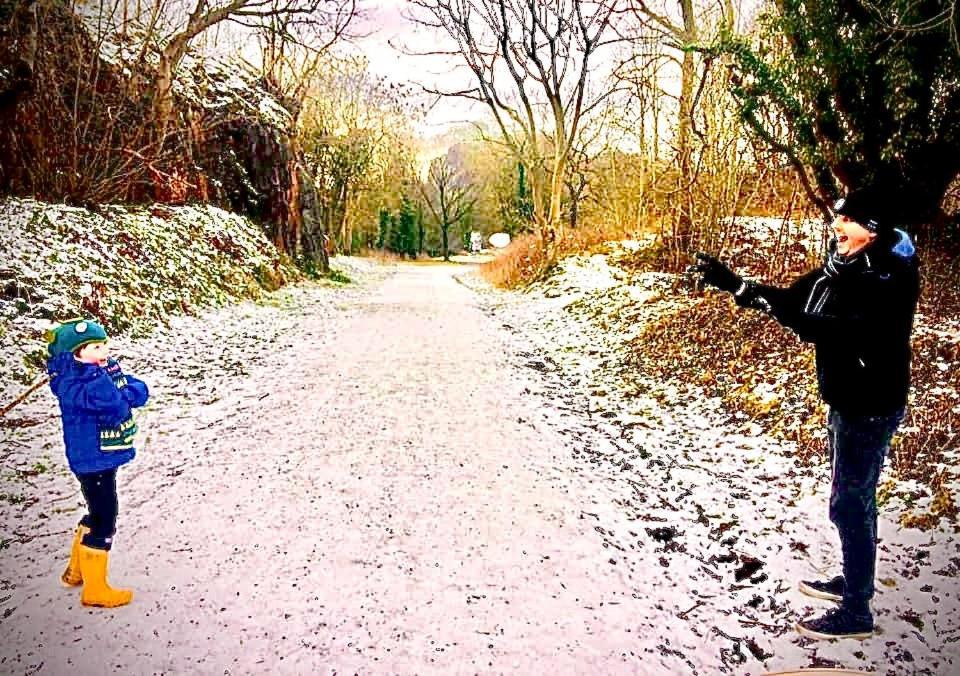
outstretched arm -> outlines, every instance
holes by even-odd
[[[805,305],[810,295],[813,286],[822,275],[818,269],[801,277],[786,287],[779,287],[752,282],[745,282],[733,293],[738,306],[760,310],[768,314],[785,327],[792,329],[804,340],[810,340],[802,330],[805,325]]]
[[[885,277],[875,276],[860,290],[858,303],[840,314],[828,314],[806,306],[811,302],[815,302],[819,295],[812,288],[824,278],[819,270],[802,278],[788,289],[780,290],[760,285],[751,285],[742,295],[751,306],[768,312],[784,325],[793,330],[803,341],[816,343],[831,337],[846,336],[869,340],[889,330],[890,317],[910,316],[915,300],[909,286],[898,282],[889,276]],[[765,302],[770,307],[762,307]]]
[[[809,288],[808,279],[803,277],[786,289],[747,281],[715,257],[699,252],[695,255],[698,263],[690,268],[690,272],[701,273],[702,283],[733,294],[738,305],[765,311],[783,323],[790,320]]]
[[[828,283],[821,268],[816,269],[802,276],[785,288],[744,280],[716,258],[698,252],[698,263],[692,270],[702,274],[704,283],[733,294],[738,306],[764,311],[782,325],[792,330],[805,342],[816,342],[825,336],[835,332],[864,331],[863,325],[870,322],[873,315],[870,302],[866,301],[857,313],[841,317],[830,316],[813,312],[807,306],[816,285]],[[869,294],[874,298],[890,297],[878,289],[876,293]]]

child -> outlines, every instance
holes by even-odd
[[[799,591],[810,596],[839,602],[839,606],[819,618],[797,622],[797,630],[806,637],[824,640],[840,638],[865,639],[874,634],[875,626],[870,602],[874,594],[877,552],[877,483],[894,434],[905,415],[910,385],[911,335],[919,293],[919,260],[909,236],[885,219],[889,211],[889,190],[874,185],[852,191],[835,205],[832,227],[835,236],[824,264],[783,288],[746,281],[717,259],[702,253],[694,270],[703,274],[703,282],[734,295],[737,305],[763,311],[815,346],[817,379],[822,400],[830,407],[827,423],[832,479],[829,516],[839,533],[844,574],[828,580],[799,582]]]
[[[141,380],[123,374],[117,361],[109,357],[108,338],[104,328],[95,321],[76,319],[67,321],[47,333],[50,386],[60,405],[66,454],[70,468],[78,478],[88,511],[79,523],[74,537],[70,561],[60,580],[67,586],[83,585],[81,601],[86,606],[115,607],[124,605],[132,601],[132,591],[112,589],[107,582],[107,566],[118,509],[116,486],[117,468],[133,459],[136,428],[130,409],[145,405],[149,389]]]

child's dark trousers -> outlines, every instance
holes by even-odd
[[[87,513],[79,522],[91,530],[81,540],[83,545],[91,548],[109,551],[115,531],[118,508],[118,500],[116,486],[117,468],[100,472],[76,475],[80,483],[82,492],[87,504]]]

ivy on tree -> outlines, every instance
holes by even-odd
[[[891,198],[881,209],[899,225],[939,224],[944,220],[940,207],[947,190],[960,173],[960,45],[957,40],[956,3],[932,0],[891,0],[868,3],[845,1],[782,0],[761,17],[762,34],[754,42],[726,34],[707,54],[728,59],[735,72],[733,92],[740,104],[740,114],[753,132],[788,159],[800,175],[810,196],[826,215],[828,203],[846,189],[871,184],[880,185]]]

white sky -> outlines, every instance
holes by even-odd
[[[422,9],[410,6],[409,0],[358,0],[366,16],[355,23],[353,28],[360,33],[370,34],[357,40],[353,48],[368,57],[372,72],[387,77],[392,81],[426,85],[445,90],[472,87],[475,82],[473,74],[468,71],[459,57],[417,56],[405,54],[403,48],[410,52],[437,50],[448,47],[451,43],[446,33],[418,25],[405,16],[415,11],[423,13]],[[425,119],[415,127],[425,137],[437,136],[468,121],[492,120],[486,106],[460,98],[444,97],[435,103]],[[595,55],[594,77],[611,66],[613,53],[605,50]],[[738,17],[755,12],[757,0],[735,0]],[[679,10],[675,2],[655,3],[674,23],[681,23],[679,16],[674,16]],[[668,90],[679,88],[679,73],[665,72],[660,84]]]
[[[412,51],[433,49],[445,41],[446,36],[412,22],[402,15],[408,8],[408,0],[359,0],[368,15],[356,25],[358,32],[371,34],[358,40],[356,46],[369,60],[371,72],[385,76],[393,81],[428,85],[441,83],[448,88],[472,84],[472,75],[462,68],[458,59],[435,56],[413,56],[405,54],[399,47]],[[422,123],[416,127],[426,137],[442,134],[453,126],[469,121],[485,119],[488,113],[484,106],[462,99],[444,97],[433,106]]]
[[[467,89],[475,85],[474,75],[467,70],[460,56],[417,56],[403,52],[429,51],[448,48],[451,43],[445,32],[421,26],[410,20],[405,14],[425,11],[411,5],[408,0],[357,0],[364,15],[354,20],[352,28],[356,33],[366,34],[351,45],[341,45],[340,49],[361,53],[368,59],[372,73],[385,77],[394,82],[413,85],[417,91],[420,84],[443,90]],[[414,121],[415,128],[425,138],[440,136],[471,121],[493,121],[485,105],[462,98],[448,97],[435,98],[424,94],[424,99],[434,103],[424,119]],[[210,47],[214,52],[219,46],[233,48],[237,39],[237,27],[232,24],[223,24],[209,34]],[[605,52],[595,55],[593,72],[594,78],[609,65],[610,55]],[[753,9],[758,0],[736,0],[739,16],[747,6]],[[113,7],[112,2],[104,4],[105,0],[94,1],[91,11],[105,11],[103,7]],[[668,14],[676,9],[676,3],[664,2],[662,6]],[[196,0],[169,0],[192,6]],[[669,90],[672,85],[669,75],[662,84]]]

